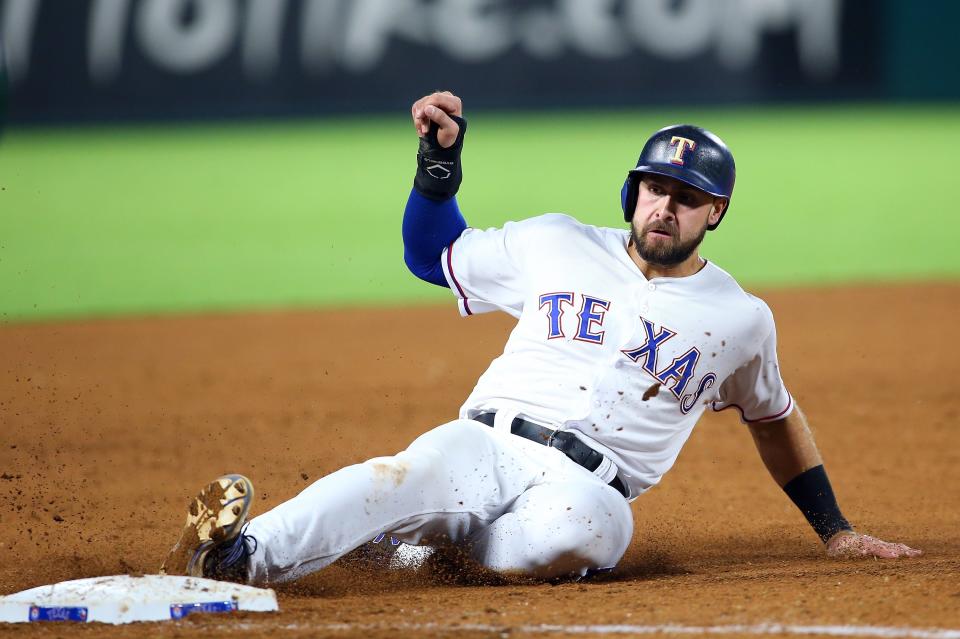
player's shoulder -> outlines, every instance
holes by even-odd
[[[733,276],[710,260],[707,267],[709,271],[711,286],[720,303],[729,310],[736,312],[745,319],[749,319],[755,327],[764,326],[773,327],[773,314],[767,303],[759,297],[745,290]]]
[[[619,236],[624,234],[624,231],[610,228],[597,226],[585,223],[567,214],[561,213],[546,213],[514,223],[522,227],[526,230],[530,230],[544,234],[554,234],[558,237],[573,241],[581,240],[602,241],[613,235]]]
[[[483,229],[474,227],[466,229],[457,241],[472,242],[483,242],[485,238],[503,245],[508,249],[523,249],[527,255],[535,255],[537,259],[548,259],[552,256],[568,255],[572,252],[581,253],[608,250],[617,236],[618,231],[583,223],[569,215],[561,213],[547,213],[536,216],[504,222],[502,226]],[[624,232],[619,232],[619,241],[622,245],[625,240]]]
[[[508,224],[513,224],[527,228],[546,229],[579,230],[587,226],[575,218],[567,214],[555,212],[551,212],[531,217],[514,222],[508,222]]]

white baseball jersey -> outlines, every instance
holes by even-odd
[[[729,275],[710,263],[691,277],[645,279],[626,251],[628,232],[583,225],[564,215],[548,215],[485,231],[468,229],[443,254],[445,274],[464,315],[500,309],[519,319],[502,353],[482,376],[461,410],[461,418],[427,431],[402,452],[349,466],[316,481],[294,498],[252,520],[246,532],[258,541],[247,575],[253,583],[287,581],[325,567],[382,532],[410,544],[464,544],[472,560],[495,571],[554,578],[614,567],[626,550],[633,533],[632,512],[620,492],[607,485],[617,474],[635,497],[655,484],[670,467],[705,407],[737,407],[746,421],[773,419],[788,415],[793,403],[778,374],[773,316],[763,302],[745,293]],[[607,457],[593,473],[572,462],[558,450],[509,434],[510,422],[518,415],[551,427],[569,430]],[[494,429],[471,419],[480,411],[497,410]]]
[[[502,353],[483,374],[460,411],[463,419],[483,411],[498,410],[496,428],[505,429],[516,415],[556,428],[569,430],[611,460],[616,468],[603,470],[605,482],[618,472],[634,498],[654,485],[672,465],[704,409],[737,408],[744,423],[780,419],[792,412],[793,402],[778,371],[775,324],[767,304],[744,291],[728,273],[711,263],[690,277],[646,279],[626,251],[630,231],[589,226],[562,214],[549,214],[487,230],[467,229],[443,254],[444,273],[464,316],[500,309],[519,319]]]

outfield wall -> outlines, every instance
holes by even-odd
[[[958,47],[950,29],[960,21],[960,4],[947,0],[614,0],[115,0],[0,0],[0,43],[5,54],[12,93],[10,117],[14,123],[272,116],[395,111],[430,89],[449,86],[470,97],[473,108],[533,108],[655,105],[659,104],[960,97]]]

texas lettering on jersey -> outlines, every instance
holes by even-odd
[[[653,322],[641,316],[639,317],[646,337],[638,347],[620,350],[623,354],[671,392],[680,402],[680,409],[685,414],[691,410],[699,398],[716,383],[717,375],[712,372],[705,374],[693,392],[686,393],[689,383],[695,376],[696,368],[701,356],[700,350],[694,346],[675,358],[661,369],[658,365],[660,348],[678,333],[664,326],[657,328]],[[605,333],[602,328],[606,312],[610,309],[611,302],[598,297],[582,293],[577,317],[576,332],[571,336],[573,340],[602,345]],[[573,309],[577,295],[573,292],[553,292],[539,295],[539,308],[546,313],[548,321],[547,340],[567,337],[562,321],[566,307]]]
[[[682,354],[674,358],[670,364],[657,372],[659,348],[678,333],[664,326],[657,330],[652,322],[641,316],[640,319],[646,335],[645,341],[637,348],[621,350],[623,354],[634,362],[641,364],[642,368],[661,384],[669,389],[680,402],[680,409],[685,414],[691,410],[699,398],[716,383],[717,377],[715,373],[709,372],[701,379],[695,392],[684,394],[691,380],[695,375],[696,368],[702,354],[698,348],[692,347]]]
[[[581,295],[582,303],[577,314],[578,321],[576,334],[572,336],[574,340],[603,344],[604,331],[600,330],[606,312],[610,307],[609,301],[587,295]],[[549,331],[546,339],[566,338],[562,324],[562,319],[564,312],[563,305],[573,306],[575,296],[573,292],[562,292],[539,295],[539,305],[541,310],[546,309],[549,320]]]

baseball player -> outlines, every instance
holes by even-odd
[[[911,557],[921,551],[856,532],[841,513],[805,419],[785,386],[777,363],[775,322],[765,302],[745,292],[729,274],[697,253],[704,234],[718,228],[730,205],[735,179],[734,157],[718,136],[692,125],[669,126],[651,135],[624,183],[620,197],[627,230],[593,227],[561,214],[548,214],[486,230],[468,228],[454,198],[462,178],[461,154],[466,127],[460,99],[447,91],[426,96],[412,105],[412,119],[420,141],[417,172],[402,222],[406,265],[420,279],[452,290],[463,316],[499,310],[518,319],[502,354],[491,363],[461,408],[459,418],[428,431],[396,455],[349,466],[320,479],[292,499],[247,522],[254,487],[241,474],[221,477],[204,488],[190,507],[184,531],[162,571],[254,583],[285,582],[323,568],[372,539],[387,535],[411,545],[457,544],[475,562],[496,572],[554,579],[615,567],[632,538],[631,502],[660,481],[705,410],[737,409],[772,477],[805,516],[831,556]]]

